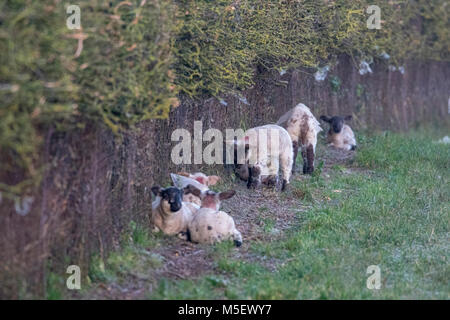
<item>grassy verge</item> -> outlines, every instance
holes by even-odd
[[[297,174],[288,192],[280,195],[284,203],[294,203],[292,208],[296,213],[295,220],[288,229],[274,233],[277,220],[275,203],[258,207],[259,217],[253,222],[260,226],[261,232],[270,236],[247,241],[245,249],[235,249],[231,243],[221,243],[214,246],[194,245],[193,251],[206,251],[205,256],[190,256],[187,263],[198,264],[200,259],[207,259],[210,267],[198,277],[174,278],[160,272],[174,267],[159,254],[173,250],[174,239],[160,234],[149,234],[148,229],[132,223],[119,251],[113,253],[106,259],[95,259],[89,271],[88,280],[94,286],[88,286],[81,296],[92,298],[104,298],[102,291],[92,294],[92,288],[103,286],[140,293],[130,297],[154,299],[411,299],[450,299],[449,236],[449,204],[450,186],[449,182],[450,146],[432,142],[431,133],[396,134],[388,133],[359,137],[360,147],[352,164],[326,164],[328,157],[320,157],[325,147],[319,146],[317,170],[311,178]],[[372,265],[379,266],[381,274],[381,289],[369,290],[366,284],[368,276],[367,268]],[[48,298],[60,298],[62,294],[49,285]],[[60,282],[55,278],[48,284]],[[115,298],[114,294],[105,298]]]
[[[214,276],[208,275],[195,280],[161,280],[157,291],[148,298],[161,299],[205,298],[256,299],[332,299],[449,298],[450,290],[449,284],[450,270],[448,262],[449,248],[449,186],[450,146],[432,143],[431,138],[423,134],[388,134],[360,138],[361,147],[352,166],[335,165],[323,174],[293,182],[290,196],[299,196],[312,207],[309,211],[298,213],[298,225],[286,231],[280,241],[252,243],[250,250],[255,254],[276,262],[275,271],[258,263],[233,258],[230,254],[231,249],[224,245],[220,245],[220,252],[215,259],[216,265]],[[366,287],[367,269],[371,265],[379,265],[381,272],[381,290],[370,290]]]

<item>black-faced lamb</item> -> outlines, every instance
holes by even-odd
[[[160,230],[165,234],[170,235],[177,235],[181,238],[187,240],[187,232],[188,224],[192,219],[193,216],[200,207],[192,203],[182,202],[183,194],[183,190],[175,187],[162,188],[158,186],[152,187],[152,192],[156,197],[152,204],[152,210],[150,220],[153,227],[153,231],[156,232]]]
[[[291,175],[293,159],[293,152],[292,141],[287,131],[283,128],[274,124],[271,124],[253,128],[246,131],[242,139],[236,139],[234,142],[236,150],[240,146],[245,148],[245,158],[243,169],[248,168],[248,173],[247,188],[257,188],[261,183],[265,183],[269,185],[275,185],[278,180],[278,174],[281,170],[282,178],[282,190],[283,192],[289,183]]]
[[[315,150],[317,142],[317,135],[322,129],[319,122],[317,120],[306,105],[301,103],[280,117],[277,124],[285,128],[289,134],[292,140],[294,156],[293,157],[293,161],[292,172],[294,172],[298,150],[300,147],[303,160],[303,174],[311,174],[314,170],[314,166]]]
[[[188,225],[189,234],[191,242],[212,244],[218,242],[228,240],[233,240],[235,245],[239,247],[242,243],[242,235],[236,228],[233,218],[226,213],[219,210],[221,201],[232,197],[236,194],[234,190],[230,190],[223,192],[217,193],[213,191],[209,190],[203,192],[191,185],[186,188],[192,193],[202,199],[202,203],[200,209],[197,211]]]
[[[352,116],[350,115],[344,117],[340,116],[335,116],[331,117],[323,115],[320,118],[320,119],[330,124],[330,127],[327,136],[327,141],[330,145],[340,149],[349,150],[355,150],[357,146],[355,136],[351,128],[344,122],[352,120]]]

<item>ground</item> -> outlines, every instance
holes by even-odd
[[[159,234],[151,234],[146,226],[132,224],[122,249],[111,254],[106,262],[95,258],[87,278],[88,284],[79,292],[71,294],[71,298],[100,299],[337,299],[450,298],[449,237],[449,185],[450,145],[434,143],[432,134],[420,132],[405,134],[382,133],[358,136],[359,147],[356,152],[339,151],[325,146],[322,140],[318,143],[315,174],[308,176],[296,172],[286,193],[270,190],[247,190],[244,182],[225,177],[217,190],[232,188],[238,192],[235,197],[223,202],[223,210],[230,213],[243,236],[243,245],[239,249],[227,242],[212,246],[195,244]],[[366,284],[368,276],[367,269],[371,264],[380,267],[381,289],[369,290]]]

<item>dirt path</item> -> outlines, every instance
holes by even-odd
[[[296,181],[303,181],[311,178],[300,173],[301,166],[297,166],[297,171],[292,180],[290,189],[286,193],[282,193],[268,189],[248,190],[243,181],[235,182],[225,179],[220,186],[221,191],[232,187],[238,192],[232,200],[222,202],[222,209],[231,214],[243,236],[243,246],[232,250],[231,257],[242,261],[257,262],[269,269],[275,271],[282,261],[261,257],[250,249],[251,244],[257,242],[271,242],[283,237],[283,231],[301,224],[301,212],[308,210],[308,206],[302,202],[302,190],[293,187]],[[149,249],[145,254],[156,256],[161,260],[161,266],[149,268],[150,272],[144,273],[123,272],[117,281],[110,281],[103,283],[96,283],[86,292],[81,296],[85,299],[143,299],[151,297],[160,278],[177,279],[194,279],[204,275],[213,274],[218,272],[214,255],[214,251],[211,246],[194,244],[190,242],[183,241],[175,237],[171,238],[164,237],[156,248]],[[326,180],[330,177],[328,171],[335,165],[344,167],[344,173],[360,169],[352,167],[354,152],[347,152],[318,145],[316,166],[323,162],[321,175]]]

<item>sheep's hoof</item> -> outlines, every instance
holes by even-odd
[[[253,189],[253,190],[257,189],[257,184],[255,183],[248,183],[247,186],[248,189]]]
[[[304,167],[303,170],[303,174],[312,174],[314,170],[314,167]]]
[[[236,247],[240,247],[242,245],[242,241],[236,240],[234,240],[234,244]]]
[[[357,146],[356,145],[352,145],[350,150],[354,150],[353,151],[357,149]]]
[[[288,183],[287,180],[283,179],[281,191],[285,191],[286,188]]]

